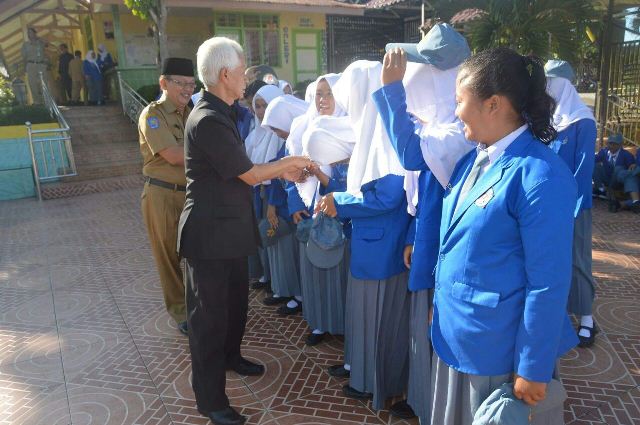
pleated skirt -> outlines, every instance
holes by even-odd
[[[323,269],[315,267],[308,259],[305,252],[305,244],[299,242],[301,287],[304,304],[303,315],[311,329],[319,329],[334,335],[343,335],[345,325],[345,308],[350,250],[348,241],[344,251],[345,254],[341,262],[333,268]]]
[[[432,352],[429,333],[428,315],[431,301],[430,290],[425,289],[420,291],[411,293],[410,326],[409,376],[408,382],[407,400],[422,425],[429,425],[431,417],[431,362]]]
[[[274,294],[287,297],[300,296],[301,294],[299,271],[299,262],[298,245],[294,235],[295,231],[293,224],[283,221],[279,225],[292,226],[292,232],[285,236],[280,238],[275,244],[266,248],[271,278],[271,286]]]
[[[581,211],[575,220],[574,225],[572,278],[571,288],[569,293],[568,310],[571,313],[580,316],[592,314],[592,307],[595,296],[595,287],[592,275],[592,210],[589,209]]]
[[[471,375],[454,370],[441,360],[434,351],[433,357],[432,380],[432,392],[433,396],[431,425],[472,425],[474,415],[482,403],[489,395],[503,384],[511,380],[511,374],[488,376]],[[533,416],[532,425],[563,425],[565,420],[562,406],[555,409]]]
[[[407,387],[409,363],[409,320],[410,300],[408,288],[408,273],[404,272],[384,280],[359,280],[350,275],[347,290],[345,330],[345,362],[351,364],[350,386],[360,391],[373,393],[373,408],[377,410],[383,409],[387,398],[403,394]]]

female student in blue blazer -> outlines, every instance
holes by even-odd
[[[564,162],[545,145],[555,139],[556,133],[550,123],[553,101],[546,93],[546,82],[542,64],[502,47],[482,52],[464,62],[458,76],[456,91],[457,105],[456,114],[464,124],[465,138],[479,143],[478,148],[463,157],[455,167],[443,200],[439,255],[435,273],[434,311],[431,333],[434,350],[432,424],[470,424],[479,405],[501,384],[512,381],[515,396],[532,406],[545,399],[546,385],[553,376],[558,358],[578,342],[566,312],[566,302],[571,280],[573,222],[577,199],[575,179]],[[395,50],[384,63],[401,80],[407,59],[403,51]],[[563,423],[561,407],[533,421],[546,420],[550,423]]]

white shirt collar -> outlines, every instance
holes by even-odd
[[[479,143],[477,149],[481,149],[486,151],[489,157],[489,164],[493,164],[510,145],[517,138],[528,128],[528,124],[524,124],[514,131],[510,133],[495,143],[488,147],[484,144]]]

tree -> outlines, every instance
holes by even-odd
[[[166,25],[167,17],[167,13],[166,0],[124,0],[125,5],[131,10],[133,15],[145,20],[149,20],[153,23],[154,37],[158,46],[159,58],[158,64],[162,64],[165,59],[169,57],[167,43]]]
[[[475,1],[455,0],[440,0],[434,6],[442,19],[450,18],[452,14],[467,7],[474,7],[484,11],[481,17],[469,23],[468,39],[473,50],[481,50],[492,47],[503,46],[509,47],[523,54],[533,54],[546,59],[555,55],[569,61],[576,61],[585,50],[586,25],[599,19],[591,3],[583,0],[479,0]]]

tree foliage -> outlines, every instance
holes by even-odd
[[[522,54],[532,54],[545,58],[557,56],[570,61],[575,61],[583,55],[588,48],[586,26],[596,27],[599,16],[590,2],[581,0],[441,0],[435,3],[434,7],[442,19],[448,20],[458,11],[468,8],[477,8],[485,11],[481,17],[469,23],[468,38],[472,48],[478,50],[500,46],[510,47]]]
[[[159,63],[162,63],[164,59],[168,57],[167,37],[166,30],[167,9],[165,4],[165,0],[124,0],[125,5],[130,9],[133,15],[138,17],[143,20],[150,20],[153,24],[155,37],[158,45]]]

